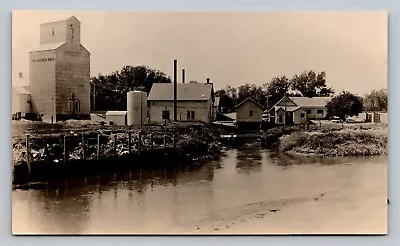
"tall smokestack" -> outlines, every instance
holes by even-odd
[[[182,69],[182,83],[185,83],[185,69]]]
[[[174,109],[174,120],[176,123],[177,119],[177,61],[175,58],[174,63],[174,105],[173,103]]]
[[[205,79],[207,80],[207,84],[211,83],[210,82],[210,78]]]

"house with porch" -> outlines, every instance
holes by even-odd
[[[313,120],[322,119],[326,118],[327,114],[327,110],[326,105],[333,97],[315,97],[311,98],[307,97],[284,97],[279,101],[271,108],[269,112],[271,116],[272,121],[276,124],[285,124],[285,120],[287,125],[294,125],[305,124],[309,120]]]
[[[211,123],[213,119],[214,90],[212,83],[177,83],[177,121],[199,121],[207,123]],[[174,83],[154,83],[147,98],[148,108],[148,121],[154,123],[160,123],[169,122],[174,120]]]

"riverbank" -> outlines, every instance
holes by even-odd
[[[216,158],[220,156],[222,147],[217,138],[224,132],[218,129],[202,123],[172,123],[165,126],[145,126],[141,131],[124,126],[104,126],[92,124],[86,124],[82,121],[68,121],[63,123],[51,124],[40,122],[13,122],[13,170],[14,176],[23,177],[18,179],[25,180],[28,173],[36,173],[43,178],[43,173],[52,173],[55,177],[54,172],[69,173],[93,170],[109,170],[109,167],[123,166],[125,171],[130,168],[138,168],[153,167],[155,162],[162,160],[162,164],[166,166],[165,159],[176,163]],[[28,155],[26,145],[27,138],[25,134],[29,134],[30,155]],[[29,165],[27,165],[29,156]]]
[[[279,147],[283,153],[290,154],[312,155],[325,156],[365,156],[382,155],[387,154],[387,129],[383,128],[378,128],[374,129],[344,129],[333,131],[303,131],[297,132],[281,137]]]
[[[266,140],[270,146],[278,149],[284,153],[290,155],[304,155],[327,156],[364,156],[383,155],[387,154],[387,126],[375,124],[338,124],[334,125],[329,125],[322,127],[316,126],[312,126],[307,129],[296,127],[282,127],[271,129],[266,133]]]

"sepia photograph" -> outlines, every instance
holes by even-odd
[[[174,12],[15,10],[12,14],[12,170],[12,235],[368,235],[386,235],[388,230],[388,98],[388,12],[379,11],[249,12]]]

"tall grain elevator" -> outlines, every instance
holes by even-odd
[[[80,21],[74,16],[73,17],[58,21],[46,23],[40,25],[40,44],[38,48],[31,51],[29,56],[30,58],[29,68],[30,86],[33,111],[44,121],[57,121],[71,119],[90,119],[90,53],[81,43]]]

